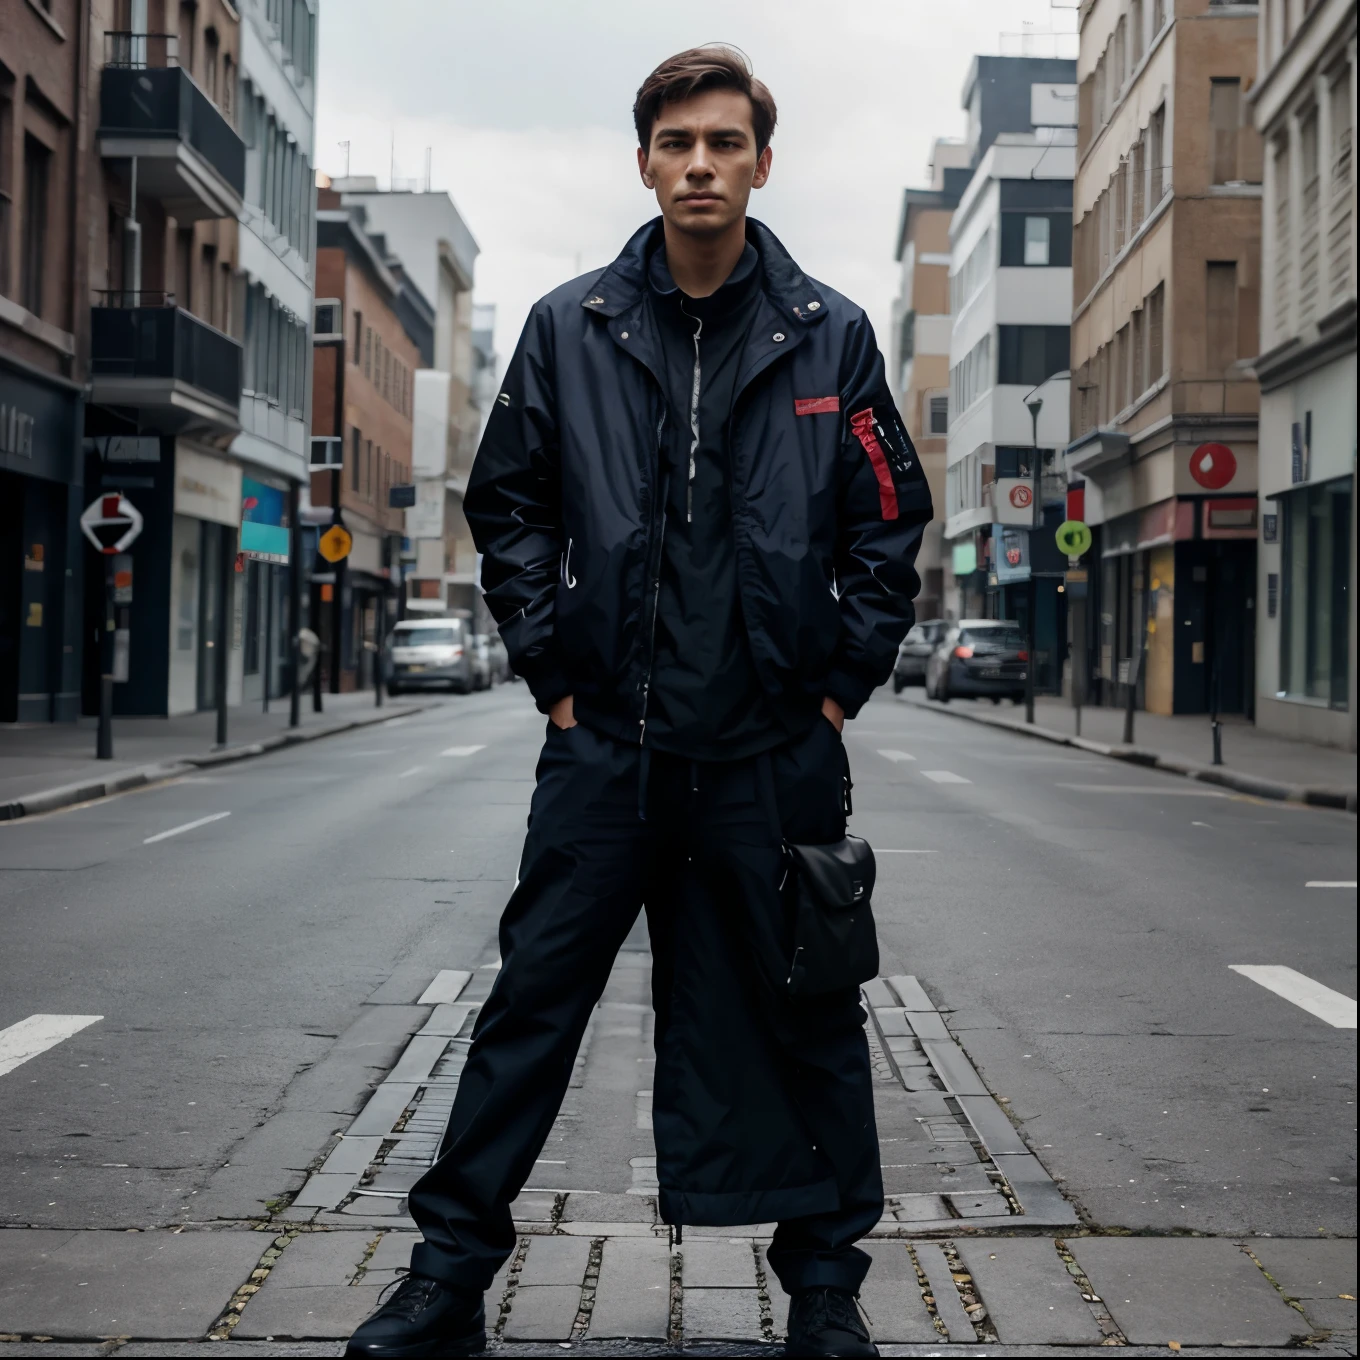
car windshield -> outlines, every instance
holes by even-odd
[[[1018,627],[1000,627],[976,628],[963,631],[960,635],[960,642],[968,645],[1010,650],[1019,650],[1025,646],[1025,637]]]
[[[452,646],[459,642],[459,633],[455,626],[444,625],[439,627],[428,626],[399,630],[394,636],[394,646]]]

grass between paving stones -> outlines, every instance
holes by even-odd
[[[683,1252],[676,1251],[673,1246],[670,1257],[670,1286],[669,1339],[672,1346],[683,1347]],[[672,1245],[674,1230],[672,1229]]]
[[[500,1311],[494,1325],[487,1329],[497,1341],[501,1339],[510,1316],[523,1268],[530,1246],[530,1237],[521,1235],[511,1260],[505,1289],[499,1304]]]
[[[922,1299],[936,1332],[945,1340],[949,1340],[947,1328],[937,1309],[935,1298],[927,1276],[919,1261],[914,1246],[909,1242],[904,1244],[915,1273]]]
[[[755,1274],[757,1285],[757,1297],[762,1335],[767,1342],[775,1339],[773,1303],[768,1290],[768,1276],[763,1267],[763,1261],[758,1244],[753,1240],[751,1245],[755,1262]]]
[[[1063,1238],[1054,1238],[1054,1245],[1068,1272],[1078,1284],[1082,1298],[1087,1304],[1103,1335],[1102,1346],[1129,1345],[1128,1341],[1111,1316],[1102,1299],[1095,1291],[1090,1280],[1078,1263]]]
[[[998,1340],[996,1330],[991,1324],[988,1312],[972,1277],[962,1262],[952,1241],[941,1244],[953,1281],[958,1291],[963,1308],[973,1326],[978,1342],[985,1344],[996,1344]]]
[[[208,1340],[228,1340],[239,1323],[243,1312],[250,1300],[260,1289],[288,1245],[299,1235],[300,1229],[293,1228],[277,1236],[261,1256],[245,1282],[234,1293],[224,1312],[208,1331]]]
[[[1246,1243],[1239,1243],[1239,1248],[1253,1263],[1280,1296],[1284,1302],[1300,1314],[1311,1325],[1301,1301],[1288,1294]],[[1322,1344],[1331,1338],[1330,1330],[1310,1331],[1300,1344],[1305,1345]]]
[[[579,1309],[573,1325],[571,1337],[572,1341],[579,1341],[584,1338],[589,1328],[597,1287],[605,1238],[592,1238],[582,1290]]]
[[[352,1286],[360,1284],[367,1272],[369,1262],[375,1253],[385,1233],[380,1230],[366,1246],[364,1253],[358,1266],[354,1278],[349,1282]]]

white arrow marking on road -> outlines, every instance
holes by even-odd
[[[1357,881],[1309,881],[1305,883],[1306,888],[1337,889],[1357,889]]]
[[[453,746],[440,753],[443,757],[467,757],[485,748],[484,744],[477,745]]]
[[[915,757],[910,754],[900,750],[892,749],[881,749],[876,753],[894,763],[909,762],[915,761]]]
[[[228,817],[232,814],[229,810],[201,818],[144,839],[144,844],[152,844]]]
[[[1291,968],[1275,965],[1230,965],[1230,969],[1248,978],[1334,1027],[1357,1029],[1357,1001],[1323,985]]]
[[[31,1059],[105,1017],[95,1015],[65,1015],[35,1014],[0,1031],[0,1075],[6,1074]]]
[[[922,774],[933,782],[944,784],[971,784],[972,781],[951,771],[943,770],[929,771],[923,769]]]

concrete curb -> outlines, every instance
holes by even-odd
[[[1353,787],[1306,786],[1268,779],[1221,767],[1208,766],[1166,755],[1151,749],[1128,745],[1104,743],[1009,719],[937,704],[928,704],[909,699],[904,701],[913,707],[986,725],[1019,735],[1063,745],[1264,798],[1357,812],[1357,790]]]
[[[233,763],[285,748],[427,711],[437,705],[427,703],[403,707],[395,711],[382,711],[314,728],[290,730],[258,742],[182,757],[175,761],[139,767],[105,779],[84,780],[31,794],[0,804],[0,822],[9,821],[115,795],[133,789],[169,781],[198,769]]]

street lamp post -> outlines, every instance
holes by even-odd
[[[1034,538],[1036,527],[1041,527],[1043,522],[1041,473],[1037,429],[1039,415],[1043,406],[1043,398],[1033,394],[1026,403],[1032,417],[1032,445],[1031,474],[1032,486],[1030,542],[1028,546],[1029,565],[1027,627],[1027,657],[1025,695],[1027,724],[1033,724],[1035,720],[1035,696],[1037,585],[1035,574]]]

